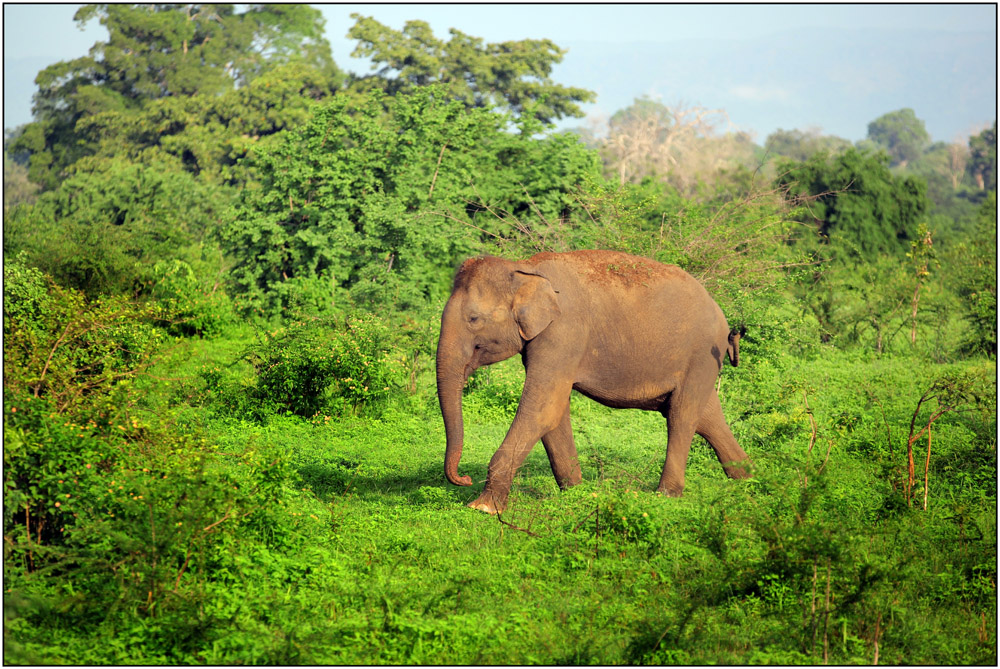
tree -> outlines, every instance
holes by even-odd
[[[919,157],[930,143],[930,137],[922,120],[918,119],[912,109],[906,108],[888,113],[868,124],[868,139],[888,152],[892,159],[892,165],[904,167],[911,161]]]
[[[965,174],[965,160],[968,153],[964,144],[956,142],[949,144],[937,142],[928,147],[917,159],[908,164],[905,169],[906,173],[923,179],[927,185],[927,195],[932,204],[928,212],[929,216],[934,219],[935,241],[950,243],[951,239],[961,237],[962,229],[971,226],[970,220],[974,217],[976,206],[969,199],[969,195],[963,182]]]
[[[426,22],[415,20],[407,21],[402,31],[396,31],[373,19],[355,13],[350,16],[356,20],[347,36],[359,42],[351,56],[371,58],[376,75],[355,82],[354,87],[359,90],[381,88],[391,95],[436,83],[449,98],[462,101],[469,108],[506,108],[518,115],[528,114],[546,124],[567,116],[580,117],[584,115],[577,103],[593,101],[597,96],[589,90],[555,84],[551,78],[552,67],[560,62],[566,52],[550,40],[526,40],[484,44],[482,39],[467,35],[454,28],[449,30],[450,38],[447,42],[436,38]]]
[[[88,56],[50,66],[39,72],[33,110],[36,121],[29,125],[14,149],[31,151],[30,177],[48,189],[57,185],[63,169],[94,149],[77,135],[76,126],[81,119],[104,112],[120,112],[139,109],[152,100],[198,94],[217,95],[245,85],[274,66],[294,61],[306,63],[333,76],[336,72],[323,31],[323,20],[319,11],[304,5],[251,5],[244,13],[237,13],[232,5],[127,5],[105,4],[83,6],[74,17],[80,26],[96,18],[109,30],[109,40],[94,44]]]
[[[948,175],[951,181],[953,190],[958,190],[961,181],[965,173],[970,156],[970,152],[968,147],[959,141],[955,141],[948,144],[946,148],[948,158],[947,163]]]
[[[271,69],[240,88],[220,95],[208,94],[165,98],[149,102],[142,109],[99,113],[82,119],[77,126],[77,133],[92,149],[94,159],[118,157],[144,163],[169,162],[209,183],[241,185],[253,177],[239,161],[248,153],[276,140],[277,135],[308,120],[312,105],[333,95],[338,85],[331,77],[303,63],[289,63]]]
[[[29,181],[27,169],[27,154],[11,155],[8,151],[9,147],[23,131],[24,125],[17,128],[4,130],[3,173],[3,209],[5,218],[10,210],[19,204],[34,202],[38,189],[38,185]]]
[[[995,120],[992,128],[985,129],[979,135],[970,137],[969,144],[970,155],[968,165],[968,169],[980,190],[996,190],[997,186],[997,124]]]
[[[180,260],[194,266],[219,262],[217,258],[203,257],[212,247],[204,244],[206,232],[217,226],[231,199],[230,192],[200,182],[174,165],[163,163],[139,165],[120,158],[93,161],[90,171],[78,171],[62,182],[58,188],[41,194],[33,206],[19,206],[5,221],[3,244],[5,258],[23,252],[30,263],[54,277],[60,285],[81,290],[88,295],[144,292],[144,282],[152,279],[155,264],[160,261]]]
[[[250,307],[272,316],[304,296],[314,310],[329,309],[333,301],[349,299],[370,305],[421,306],[429,297],[446,295],[451,270],[459,258],[483,249],[485,242],[512,232],[512,217],[564,218],[579,184],[597,175],[598,160],[569,134],[535,139],[540,127],[532,118],[519,119],[519,133],[506,132],[507,116],[482,108],[468,109],[461,101],[448,99],[443,87],[430,86],[390,98],[378,91],[358,96],[339,95],[315,109],[309,122],[283,136],[279,144],[253,152],[247,160],[262,177],[261,185],[243,190],[232,219],[221,231],[222,245],[236,262],[229,277],[237,293],[244,295]]]
[[[644,179],[652,177],[667,183],[684,193],[691,194],[700,187],[715,181],[722,169],[753,165],[756,153],[749,136],[744,133],[717,133],[716,128],[729,120],[725,112],[680,103],[671,107],[644,97],[636,99],[632,105],[615,113],[609,120],[607,136],[601,144],[601,153],[609,173],[614,173],[619,183],[639,183]]]
[[[845,150],[852,145],[848,140],[828,135],[822,135],[818,128],[810,128],[804,131],[800,130],[787,130],[779,129],[766,138],[765,147],[769,153],[800,161],[806,161],[815,154],[822,151],[833,154]]]
[[[27,169],[16,162],[4,150],[3,159],[3,210],[5,219],[11,209],[20,204],[31,204],[35,200],[38,189],[37,185],[28,180]]]
[[[671,160],[670,148],[680,134],[697,132],[705,129],[708,109],[691,120],[682,128],[676,126],[674,113],[661,103],[644,97],[636,99],[630,107],[617,111],[608,122],[608,134],[603,146],[606,159],[615,170],[620,184],[640,182],[644,177],[655,172]]]
[[[778,184],[788,188],[789,195],[794,198],[807,198],[807,205],[802,208],[800,219],[815,231],[816,237],[799,239],[809,247],[813,238],[818,244],[816,250],[824,257],[852,261],[871,261],[882,255],[893,255],[901,258],[917,235],[917,226],[930,204],[926,194],[926,184],[920,179],[910,176],[896,176],[888,169],[889,156],[883,153],[869,153],[852,148],[838,155],[816,154],[806,163],[778,162]]]
[[[975,235],[969,242],[959,245],[951,254],[954,282],[969,328],[963,347],[966,352],[997,355],[997,199],[995,190],[990,192],[980,207]]]

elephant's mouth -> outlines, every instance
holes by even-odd
[[[465,366],[464,371],[464,381],[467,381],[474,371],[485,364],[483,361],[484,357],[490,355],[488,350],[482,343],[477,343],[474,347],[472,355],[469,361]]]

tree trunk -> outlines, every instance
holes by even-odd
[[[928,440],[927,451],[927,455],[925,463],[925,471],[923,509],[925,511],[927,510],[928,502],[929,471],[929,465],[931,453],[931,439],[932,433],[930,424],[928,424],[927,433]]]
[[[911,318],[912,323],[911,328],[911,345],[915,345],[916,335],[916,320],[918,308],[919,294],[921,285],[919,279],[913,295]]]

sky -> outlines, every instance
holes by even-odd
[[[718,5],[550,4],[350,4],[320,5],[335,60],[341,68],[361,74],[369,72],[368,62],[349,57],[356,43],[345,37],[355,11],[399,30],[408,19],[428,21],[436,36],[446,39],[450,27],[491,42],[546,37],[570,51],[552,73],[556,82],[598,91],[598,102],[583,107],[592,117],[605,117],[646,93],[667,103],[682,102],[724,108],[735,125],[753,132],[759,141],[776,127],[816,127],[854,141],[862,139],[878,105],[892,105],[879,113],[920,103],[927,109],[916,108],[918,117],[929,116],[928,129],[935,138],[950,141],[955,133],[992,121],[996,115],[996,4]],[[808,48],[782,53],[747,73],[747,63],[794,36],[814,36],[817,42],[846,30],[863,32],[873,42],[899,34],[926,34],[931,42],[972,33],[987,36],[978,43],[993,47],[968,62],[990,62],[993,68],[984,70],[992,79],[984,91],[942,87],[941,92],[923,91],[932,101],[927,102],[914,90],[872,97],[868,106],[848,99],[834,109],[822,97],[832,89],[822,73],[812,73],[806,82],[790,85],[787,71]],[[107,38],[105,29],[93,20],[81,31],[71,19],[79,5],[4,5],[4,128],[10,128],[29,121],[34,75],[48,64],[85,55],[94,42]],[[849,64],[846,71],[871,69],[884,79],[903,68],[941,68],[934,49],[910,48],[906,63],[891,62],[892,53],[867,57],[887,59],[881,70],[878,63]],[[949,97],[962,98],[968,108],[947,110]],[[663,67],[671,76],[656,72],[659,54],[672,54]],[[720,57],[698,56],[704,50]],[[689,60],[673,54],[692,54]],[[981,103],[984,94],[993,105]],[[871,86],[880,86],[873,74]],[[585,124],[573,119],[568,125]]]

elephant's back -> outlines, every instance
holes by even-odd
[[[715,321],[720,319],[725,327],[725,320],[720,309],[702,284],[690,274],[676,265],[665,264],[646,258],[610,250],[582,250],[562,253],[541,253],[532,257],[528,262],[540,267],[546,266],[558,268],[564,272],[568,271],[590,297],[595,306],[603,302],[628,312],[653,310],[670,313],[682,312],[688,318],[706,325],[705,319]]]
[[[571,268],[584,284],[627,291],[635,290],[639,291],[666,284],[696,284],[700,286],[696,279],[678,266],[663,264],[647,258],[609,250],[579,250],[561,253],[544,252],[531,257],[528,262],[534,265],[551,262]]]
[[[620,342],[622,348],[656,349],[662,347],[669,348],[697,337],[706,338],[724,350],[729,332],[724,314],[702,284],[682,268],[619,252],[602,250],[589,250],[560,253],[543,253],[532,257],[528,262],[541,267],[559,267],[570,272],[587,296],[586,311],[591,319],[603,324],[614,323],[613,333],[604,333],[607,337]]]

